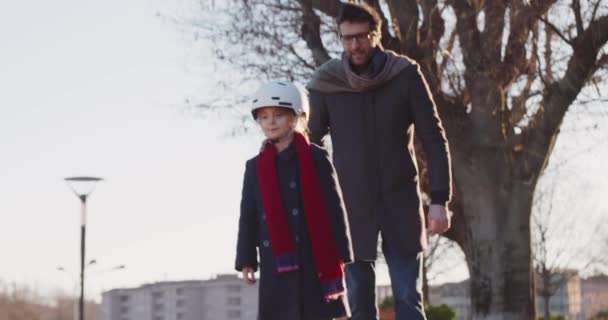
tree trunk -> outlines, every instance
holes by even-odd
[[[543,299],[545,311],[544,309],[544,318],[545,320],[549,320],[551,319],[550,312],[550,296],[545,296]]]
[[[430,305],[431,303],[430,299],[429,298],[429,289],[428,278],[427,274],[428,268],[427,268],[425,263],[423,263],[422,266],[423,270],[422,274],[423,278],[423,302]]]
[[[474,157],[469,166],[456,165],[454,170],[460,189],[468,191],[462,194],[462,204],[466,222],[463,247],[471,276],[471,295],[473,319],[496,320],[518,320],[535,319],[533,270],[531,256],[531,233],[529,221],[531,212],[534,183],[529,183],[508,177],[512,174],[510,166],[504,155],[504,149],[479,150],[483,153]],[[466,174],[466,170],[475,170],[478,174]]]

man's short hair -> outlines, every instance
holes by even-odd
[[[370,27],[370,31],[376,33],[377,37],[381,35],[380,31],[382,23],[380,16],[376,10],[370,6],[366,4],[345,3],[342,7],[340,13],[337,18],[337,22],[338,26],[344,22],[350,22],[363,23],[368,22]]]

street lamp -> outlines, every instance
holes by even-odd
[[[104,179],[97,177],[85,177],[81,176],[79,177],[72,177],[64,178],[67,184],[81,201],[81,249],[80,256],[81,260],[80,267],[80,290],[81,288],[79,306],[79,320],[84,320],[84,279],[85,277],[84,273],[85,267],[85,246],[86,224],[86,203],[87,197],[91,194],[95,187],[96,183],[101,181]]]

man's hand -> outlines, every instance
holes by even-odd
[[[251,286],[255,284],[256,281],[255,276],[255,272],[253,268],[249,267],[244,267],[243,266],[242,271],[243,278],[246,283],[246,284]]]
[[[442,234],[446,232],[450,228],[451,222],[451,218],[452,214],[445,206],[437,204],[431,204],[429,208],[428,220],[429,230],[431,234]]]

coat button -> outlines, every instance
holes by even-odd
[[[292,215],[297,216],[299,214],[299,210],[297,208],[293,208],[295,209],[292,209]]]
[[[298,243],[299,243],[299,236],[296,235],[295,238],[295,242]]]
[[[268,240],[264,240],[263,242],[263,246],[266,247],[270,246],[269,245],[269,241]]]
[[[289,186],[291,189],[295,189],[296,187],[297,186],[295,181],[291,181],[289,185]]]

